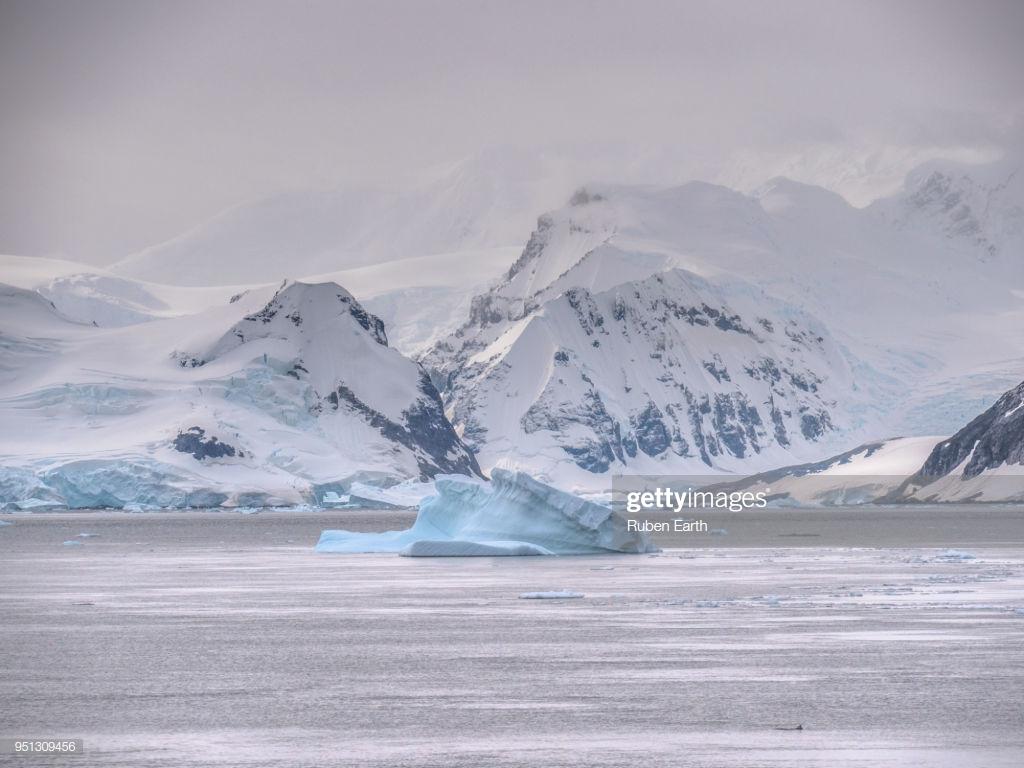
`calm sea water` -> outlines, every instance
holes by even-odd
[[[854,509],[812,514],[791,510],[771,521],[778,544],[766,545],[761,522],[734,516],[710,548],[668,549],[658,556],[412,560],[391,555],[316,555],[311,549],[322,528],[381,530],[408,526],[407,512],[90,514],[8,516],[0,537],[0,736],[84,738],[87,755],[62,760],[8,757],[17,765],[188,766],[820,766],[853,765],[1020,766],[1024,761],[1024,549],[1018,508],[946,508],[938,512]],[[520,593],[564,589],[584,594],[575,600],[521,600]],[[862,539],[874,540],[883,529],[889,548],[869,548]]]

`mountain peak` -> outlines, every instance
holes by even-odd
[[[965,243],[981,252],[982,260],[991,260],[1004,255],[1011,260],[1010,268],[1016,263],[1016,253],[1024,244],[1024,168],[1012,158],[981,165],[971,165],[949,161],[935,160],[923,164],[908,174],[902,191],[894,196],[877,201],[871,207],[901,229],[923,229],[951,241]]]
[[[303,325],[319,330],[348,316],[372,336],[377,343],[384,346],[388,345],[383,321],[366,311],[353,295],[335,282],[309,283],[285,280],[270,301],[259,311],[245,317],[241,323],[266,326],[275,331],[288,330],[290,325],[299,334],[304,333]],[[250,338],[267,334],[250,333],[245,335]]]

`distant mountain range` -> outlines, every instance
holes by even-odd
[[[523,470],[566,489],[600,490],[617,474],[745,474],[828,463],[910,454],[911,443],[886,443],[889,435],[949,435],[1024,378],[1024,209],[1021,175],[1010,162],[974,167],[932,161],[911,175],[902,191],[862,209],[821,188],[777,178],[750,195],[700,181],[673,187],[586,184],[530,225],[526,209],[561,183],[532,181],[529,167],[506,179],[481,177],[471,165],[400,195],[303,194],[240,207],[206,226],[103,271],[71,263],[3,256],[0,339],[0,501],[4,503],[174,506],[315,501],[328,491],[343,493],[352,482],[388,483],[452,472],[474,474],[500,467]],[[1021,462],[1002,421],[992,416],[977,453],[966,436],[935,467],[969,454],[989,472]],[[899,492],[920,499],[934,483],[929,475]],[[931,450],[941,438],[913,438],[913,452]]]

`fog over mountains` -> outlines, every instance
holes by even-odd
[[[1024,185],[1019,167],[1009,160],[979,166],[931,160],[910,174],[901,190],[858,209],[824,188],[779,177],[746,193],[702,181],[670,186],[577,183],[541,164],[504,175],[485,172],[477,158],[403,191],[294,193],[235,208],[200,227],[102,270],[68,262],[3,256],[2,326],[0,496],[28,504],[186,505],[310,500],[357,477],[426,478],[439,472],[486,473],[496,467],[520,469],[569,489],[605,489],[614,473],[756,473],[819,459],[896,435],[951,435],[1024,377]]]

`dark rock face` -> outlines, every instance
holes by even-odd
[[[596,193],[592,194],[585,188],[580,187],[571,197],[569,203],[572,206],[581,206],[586,205],[592,202],[597,202],[604,199],[602,195]]]
[[[588,382],[591,386],[580,402],[572,405],[562,404],[552,409],[540,402],[531,407],[523,417],[520,423],[527,434],[540,430],[562,431],[574,424],[583,424],[591,429],[594,437],[574,441],[561,447],[583,469],[596,473],[606,472],[614,461],[623,459],[623,440],[620,425],[608,412],[600,395],[592,386],[592,382]],[[633,442],[635,453],[635,438]]]
[[[633,418],[633,425],[637,447],[651,457],[659,455],[668,449],[671,443],[671,437],[662,413],[655,403],[651,402],[647,407]]]
[[[227,456],[244,456],[244,454],[228,444],[220,442],[215,436],[205,439],[205,430],[197,426],[193,426],[187,430],[178,433],[173,443],[174,448],[181,452],[191,454],[198,460],[210,458],[219,458]]]
[[[538,218],[536,227],[519,258],[512,264],[505,278],[509,281],[517,274],[524,269],[526,265],[535,260],[542,254],[551,236],[551,231],[555,221],[548,215],[543,215]]]
[[[472,453],[463,445],[451,424],[445,416],[440,396],[424,371],[420,381],[421,398],[402,413],[402,423],[397,423],[360,400],[347,386],[341,384],[325,398],[335,412],[343,407],[361,416],[371,426],[378,430],[383,437],[409,448],[415,454],[422,479],[430,478],[442,473],[482,476],[478,463]]]
[[[366,330],[370,332],[378,343],[384,346],[388,346],[388,342],[383,321],[376,316],[369,313],[356,301],[340,295],[339,298],[342,302],[350,305],[350,313],[355,320]]]
[[[809,440],[815,440],[822,436],[826,431],[832,427],[831,421],[829,416],[826,412],[821,412],[816,414],[810,413],[804,413],[801,417],[801,431],[805,438]]]
[[[206,361],[194,355],[191,355],[187,353],[181,353],[176,352],[171,355],[172,357],[177,360],[179,366],[183,368],[195,368],[200,367],[206,364]]]
[[[718,383],[731,382],[731,377],[727,368],[722,363],[720,356],[715,355],[715,359],[708,361],[703,361],[703,366],[706,371],[715,378]]]
[[[991,407],[950,438],[936,446],[914,479],[925,481],[948,475],[967,460],[961,474],[964,479],[976,476],[987,469],[995,468],[1003,464],[1024,464],[1024,381],[1015,388],[1007,392]]]
[[[566,292],[565,296],[569,304],[575,312],[581,327],[588,336],[598,333],[608,333],[603,328],[605,320],[600,310],[589,291],[581,288],[573,288]]]

